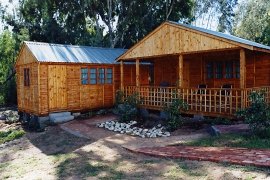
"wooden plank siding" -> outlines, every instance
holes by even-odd
[[[188,30],[179,26],[174,26],[166,23],[161,25],[157,30],[153,32],[138,43],[124,54],[118,58],[122,60],[141,58],[169,55],[185,53],[191,53],[203,51],[210,51],[219,50],[232,49],[239,48],[239,46],[221,39],[220,38],[210,37],[204,34]]]

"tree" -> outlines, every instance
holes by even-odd
[[[221,32],[229,31],[231,34],[233,25],[235,13],[234,14],[234,9],[236,6],[238,2],[238,0],[195,0],[195,5],[193,13],[194,17],[193,18],[194,21],[200,19],[207,24],[207,29],[216,17],[217,19],[218,25],[217,30]]]
[[[104,37],[107,38],[109,42],[111,47],[121,47],[128,48],[134,44],[148,33],[159,25],[166,20],[181,21],[189,21],[191,17],[191,12],[193,5],[193,1],[191,0],[126,0],[117,0],[113,1],[107,0],[108,1],[89,0],[87,4],[88,4],[88,12],[93,18],[94,16],[98,19],[102,20],[108,29],[108,34]]]
[[[73,44],[96,45],[92,43],[99,42],[94,38],[101,37],[97,35],[91,17],[88,17],[85,13],[85,1],[83,0],[70,1],[60,0],[20,0],[18,9],[17,16],[10,14],[5,17],[7,24],[12,27],[14,33],[19,33],[21,29],[25,28],[29,30],[29,34],[30,40],[35,41],[41,41],[55,43]]]
[[[236,15],[236,19],[234,31],[234,34],[241,37],[254,41],[268,45],[270,45],[270,35],[269,37],[270,31],[270,4],[268,0],[260,0],[252,1],[254,0],[249,0],[249,1],[241,4],[238,10]]]
[[[15,103],[16,101],[16,88],[14,75],[12,78],[12,75],[14,71],[14,66],[13,68],[15,57],[15,44],[16,44],[11,32],[7,30],[5,30],[0,36],[0,104],[7,103]],[[9,79],[9,81],[6,80]]]

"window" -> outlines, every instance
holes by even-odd
[[[216,62],[216,69],[215,74],[215,78],[220,79],[224,78],[223,77],[223,63],[221,62]]]
[[[225,63],[225,78],[230,79],[228,78],[233,78],[233,62],[229,61]]]
[[[30,75],[29,70],[30,72],[29,68],[24,68],[24,86],[30,86]]]
[[[213,71],[214,67],[212,62],[208,62],[206,66],[207,77],[208,79],[212,79],[213,77]]]
[[[84,84],[88,84],[88,69],[86,68],[81,68],[81,84],[86,85]]]
[[[99,79],[98,83],[100,84],[104,84],[105,82],[105,69],[103,68],[99,68]]]
[[[113,81],[112,76],[112,68],[108,68],[106,71],[106,83],[108,84],[112,84],[112,79]]]
[[[239,61],[235,61],[235,78],[240,78],[240,65]]]
[[[90,71],[90,84],[97,84],[97,75],[96,68],[91,68]]]
[[[112,84],[113,82],[113,69],[111,68],[106,68],[108,69],[102,68],[81,68],[81,84],[85,85],[88,84],[94,85],[97,84]]]

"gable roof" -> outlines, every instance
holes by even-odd
[[[203,28],[190,25],[186,24],[179,23],[171,21],[168,21],[168,22],[176,25],[181,26],[198,31],[212,35],[222,38],[232,41],[247,45],[256,47],[264,49],[270,50],[270,47],[262,44],[258,43],[245,39],[232,35],[223,33],[216,31],[211,30]]]
[[[49,43],[37,42],[25,41],[24,43],[29,49],[33,54],[38,62],[45,62],[68,63],[81,63],[104,64],[114,64],[116,59],[125,52],[126,52],[126,49],[108,48],[107,48],[84,46],[66,45]]]
[[[213,50],[226,49],[234,49],[243,48],[270,53],[270,47],[265,45],[254,42],[241,38],[231,35],[202,28],[170,21],[166,21],[146,36],[118,58],[117,57],[117,61],[122,60],[151,57],[165,55],[186,53],[201,52]]]

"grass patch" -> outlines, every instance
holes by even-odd
[[[21,130],[11,130],[7,131],[0,131],[0,144],[2,144],[6,142],[11,141],[15,139],[17,139],[21,137],[25,134],[25,131]]]
[[[226,134],[216,137],[211,137],[203,138],[193,141],[185,143],[185,145],[196,146],[215,147],[235,147],[254,148],[261,148],[266,149],[270,148],[270,139],[265,138],[261,138],[257,136],[253,136],[240,134]]]

